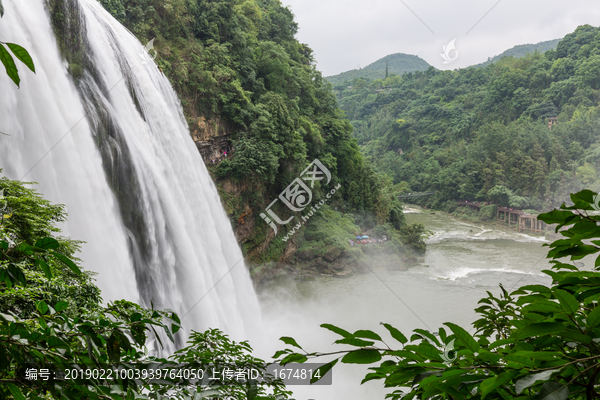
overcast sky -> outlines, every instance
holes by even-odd
[[[402,53],[417,55],[435,67],[441,69],[452,69],[464,67],[482,62],[518,44],[534,43],[563,37],[574,30],[578,25],[587,24],[598,26],[600,22],[600,2],[596,0],[426,0],[282,0],[282,4],[290,6],[299,25],[298,39],[313,49],[320,70],[327,76],[365,66],[389,54]],[[458,54],[454,62],[443,64],[444,59],[440,56],[444,45],[456,38],[455,46]],[[456,55],[453,50],[449,55],[453,59]]]

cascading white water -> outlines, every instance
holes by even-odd
[[[126,298],[164,309],[169,308],[184,316],[182,323],[187,331],[218,327],[239,340],[259,315],[259,306],[240,251],[214,185],[189,134],[179,101],[168,81],[152,61],[145,63],[143,48],[139,41],[114,19],[94,0],[72,0],[78,10],[86,52],[82,76],[75,80],[68,75],[66,62],[62,60],[43,0],[4,1],[5,15],[0,21],[0,40],[19,44],[28,49],[36,65],[36,75],[20,65],[21,89],[17,88],[4,73],[0,73],[0,130],[11,136],[0,136],[0,167],[8,178],[39,182],[38,189],[53,202],[67,204],[70,219],[64,231],[76,239],[86,240],[82,254],[85,268],[98,272],[97,280],[106,300]]]

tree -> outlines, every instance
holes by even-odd
[[[331,369],[339,362],[350,364],[373,364],[362,382],[378,379],[383,380],[385,387],[400,388],[386,397],[393,399],[534,399],[553,400],[578,399],[592,400],[600,396],[600,349],[597,344],[600,333],[600,256],[596,257],[593,268],[582,270],[581,258],[600,253],[600,216],[589,214],[594,208],[594,198],[599,194],[586,190],[570,195],[574,205],[538,215],[539,219],[549,224],[557,224],[556,230],[564,237],[549,244],[552,270],[543,271],[553,279],[551,286],[527,285],[509,293],[502,286],[499,298],[488,292],[488,296],[479,301],[480,306],[476,310],[480,318],[473,323],[474,334],[453,323],[447,323],[437,333],[415,328],[410,339],[393,326],[383,323],[385,330],[401,347],[389,347],[378,333],[370,330],[359,330],[353,333],[329,324],[320,325],[342,337],[336,343],[351,346],[355,348],[331,353],[307,352],[299,353],[289,348],[276,353],[282,363],[336,355],[335,359],[319,369],[322,374]]]
[[[252,349],[247,342],[235,343],[218,330],[191,333],[187,346],[167,358],[155,358],[151,363],[147,358],[146,340],[153,337],[162,347],[164,340],[174,341],[174,337],[181,328],[180,318],[173,311],[148,309],[124,300],[103,305],[99,289],[92,283],[92,275],[83,271],[79,261],[75,257],[78,242],[58,236],[60,232],[56,225],[66,217],[63,205],[53,205],[23,183],[2,178],[0,184],[10,216],[0,220],[0,398],[31,399],[54,398],[99,400],[109,399],[157,398],[167,395],[171,398],[182,399],[235,397],[241,399],[286,399],[290,395],[281,381],[265,375],[267,363],[251,355]],[[218,379],[212,380],[198,379],[199,371],[209,371],[212,367],[247,370],[254,369],[267,378],[263,381]],[[32,372],[45,371],[50,375],[31,380]],[[196,377],[189,372],[195,371]]]

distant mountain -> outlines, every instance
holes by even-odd
[[[505,51],[499,55],[488,59],[488,61],[472,66],[475,68],[481,68],[500,60],[504,57],[508,57],[511,56],[516,58],[520,58],[526,55],[526,54],[535,52],[536,50],[542,53],[548,50],[555,49],[559,42],[563,39],[556,39],[554,40],[546,41],[535,44],[526,44],[514,46],[514,47]]]
[[[361,69],[356,69],[344,72],[337,75],[326,77],[326,79],[334,85],[343,83],[358,78],[383,79],[385,78],[386,61],[388,65],[388,74],[394,74],[401,75],[406,72],[424,71],[431,67],[426,61],[417,56],[400,53],[396,53],[384,57]]]

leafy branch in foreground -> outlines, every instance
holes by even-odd
[[[7,43],[0,41],[0,60],[4,66],[7,74],[18,87],[20,84],[20,79],[17,67],[13,58],[8,49],[13,53],[15,57],[25,64],[31,71],[35,73],[35,67],[32,59],[27,50],[19,45],[12,43]],[[4,14],[4,9],[1,0],[0,1],[0,19]]]
[[[556,229],[564,238],[549,244],[552,269],[543,271],[553,279],[551,286],[527,285],[509,294],[501,285],[501,294],[497,298],[491,293],[479,301],[480,306],[475,310],[481,317],[472,324],[476,331],[473,336],[460,326],[450,323],[435,333],[420,329],[415,329],[410,341],[397,329],[388,324],[383,324],[390,336],[402,346],[391,349],[375,331],[361,330],[352,333],[328,324],[321,325],[342,337],[334,343],[353,346],[353,349],[327,353],[309,352],[287,349],[277,352],[275,356],[281,363],[300,362],[319,357],[336,357],[322,369],[330,369],[338,362],[349,364],[380,364],[372,367],[362,382],[381,379],[386,387],[398,389],[386,396],[392,399],[537,399],[548,400],[583,399],[591,400],[599,397],[600,357],[600,271],[600,257],[596,258],[593,270],[582,270],[583,264],[575,261],[600,252],[600,216],[590,214],[595,193],[587,190],[570,195],[574,205],[542,214],[537,218],[549,224],[558,224]],[[281,338],[287,344],[302,349],[293,338]],[[568,256],[575,265],[560,261]]]
[[[148,358],[145,342],[152,337],[163,347],[181,330],[181,322],[176,313],[145,308],[124,300],[103,305],[99,290],[93,283],[91,273],[85,272],[74,255],[78,249],[78,242],[62,237],[52,237],[60,232],[56,225],[66,219],[64,206],[53,205],[23,183],[0,178],[0,189],[5,195],[6,206],[11,212],[10,218],[0,218],[0,399],[42,399],[53,398],[68,399],[109,400],[168,397],[177,399],[222,398],[233,396],[238,399],[286,399],[290,396],[281,380],[268,378],[263,382],[235,380],[207,380],[194,378],[188,371],[207,371],[211,367],[236,369],[241,368],[265,371],[267,364],[262,360],[251,356],[251,348],[247,342],[235,343],[219,330],[191,333],[187,347],[166,358]],[[49,379],[27,377],[30,371],[48,370]],[[68,379],[60,377],[60,371],[79,371]],[[119,375],[99,372],[118,369]]]

